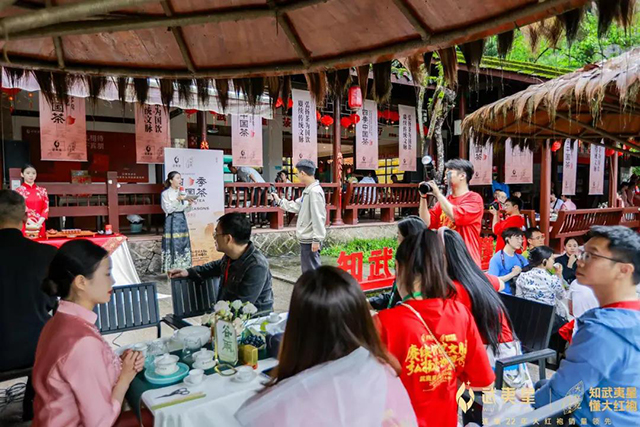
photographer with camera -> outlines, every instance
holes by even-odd
[[[474,171],[472,163],[463,159],[452,159],[445,163],[445,184],[449,187],[451,195],[445,196],[433,179],[427,182],[422,182],[419,186],[421,198],[419,212],[421,217],[425,222],[428,228],[435,229],[445,226],[457,231],[464,241],[474,261],[481,266],[480,236],[484,206],[483,200],[480,194],[469,190],[469,182],[473,176]],[[429,209],[428,200],[429,193],[438,200],[433,208]]]

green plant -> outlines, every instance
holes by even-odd
[[[395,238],[363,239],[356,238],[348,242],[330,246],[323,250],[322,254],[337,259],[343,250],[347,255],[356,252],[363,252],[363,265],[368,264],[371,251],[380,250],[386,247],[393,250],[394,255],[398,245]],[[395,268],[395,260],[393,257],[389,262],[389,268]]]

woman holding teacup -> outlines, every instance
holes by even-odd
[[[107,251],[87,240],[69,241],[61,246],[51,263],[48,277],[43,284],[43,290],[49,294],[61,298],[57,312],[43,329],[38,344],[33,372],[33,382],[36,393],[33,426],[61,427],[82,426],[102,427],[113,426],[119,418],[125,394],[134,376],[144,368],[144,357],[140,352],[129,351],[118,357],[104,340],[95,325],[97,316],[93,311],[95,305],[110,301],[114,281],[111,275],[111,263]]]

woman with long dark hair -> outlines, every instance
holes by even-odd
[[[404,218],[398,222],[398,232],[397,239],[399,245],[405,238],[426,229],[426,225],[420,217],[413,215]],[[393,307],[399,303],[401,299],[397,291],[397,287],[394,280],[393,286],[391,291],[384,292],[368,299],[369,303],[372,309],[377,310],[381,310]]]
[[[27,221],[23,227],[23,234],[28,237],[35,238],[46,238],[45,222],[49,216],[49,202],[47,190],[44,188],[36,185],[35,181],[37,176],[37,172],[34,166],[30,164],[26,164],[21,170],[21,176],[24,182],[15,190],[25,198],[27,213]]]
[[[562,265],[562,276],[567,283],[571,283],[576,278],[577,260],[580,253],[580,244],[576,238],[568,238],[564,244],[564,254],[555,258],[555,263]]]
[[[188,199],[181,189],[182,183],[182,176],[176,171],[170,171],[165,182],[165,189],[162,193],[161,206],[166,215],[164,233],[162,238],[163,272],[167,272],[174,269],[187,269],[192,266],[192,262],[189,229],[185,213],[191,211],[193,200]]]
[[[350,426],[417,425],[409,397],[397,375],[398,362],[389,355],[380,341],[359,284],[347,273],[334,267],[324,266],[316,270],[308,271],[299,278],[294,287],[287,324],[280,351],[274,377],[266,389],[243,405],[235,415],[242,426],[300,426],[305,425]]]
[[[443,245],[436,233],[430,230],[424,230],[403,240],[396,253],[397,287],[403,302],[393,308],[378,313],[380,336],[389,350],[402,364],[401,378],[410,396],[420,426],[456,427],[457,423],[457,408],[456,393],[459,381],[467,383],[473,388],[484,388],[490,386],[495,378],[474,319],[466,307],[455,300],[456,290],[446,271]]]
[[[51,262],[48,276],[43,285],[43,290],[50,295],[61,298],[57,312],[44,326],[38,343],[32,381],[36,392],[34,407],[35,416],[33,426],[61,427],[80,426],[111,427],[119,417],[124,397],[133,378],[144,367],[144,356],[140,352],[126,351],[120,359],[104,340],[95,325],[97,316],[93,310],[96,305],[110,301],[114,281],[110,274],[111,262],[105,249],[87,240],[75,240],[62,245]]]

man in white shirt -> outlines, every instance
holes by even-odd
[[[598,301],[592,289],[586,286],[582,285],[575,279],[571,284],[569,290],[569,311],[571,315],[577,318],[590,309],[598,307],[599,305]]]

